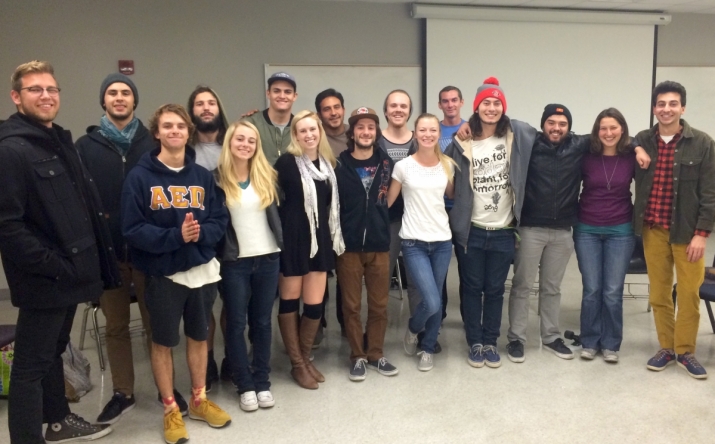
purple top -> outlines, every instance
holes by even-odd
[[[580,197],[579,222],[594,226],[612,226],[630,222],[632,218],[633,205],[630,186],[635,174],[635,153],[614,156],[608,156],[589,154],[584,157],[582,167],[583,188]],[[607,187],[610,181],[610,189]]]

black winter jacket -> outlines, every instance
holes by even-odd
[[[110,235],[104,217],[99,195],[91,177],[82,165],[69,133],[57,125],[47,128],[16,112],[0,128],[0,164],[3,170],[0,179],[0,250],[13,305],[22,308],[42,309],[63,307],[98,299],[104,288],[115,288],[121,284]]]
[[[521,215],[520,226],[560,228],[568,228],[577,224],[578,220],[578,199],[582,177],[581,165],[583,157],[590,149],[590,135],[576,135],[571,132],[562,143],[555,147],[541,131],[535,140],[530,159],[527,176],[524,201]]]
[[[362,181],[355,170],[354,159],[348,151],[343,151],[339,157],[339,163],[335,170],[339,190],[341,227],[345,244],[345,252],[384,252],[389,251],[390,243],[390,220],[387,202],[387,193],[391,180],[394,163],[384,150],[374,147],[375,151],[379,157],[379,163],[372,184],[367,194]]]
[[[95,181],[104,209],[104,214],[108,221],[113,243],[118,259],[125,262],[130,261],[128,246],[122,235],[120,215],[122,187],[127,174],[136,165],[143,154],[157,147],[157,142],[141,122],[140,122],[127,154],[123,156],[113,143],[102,135],[99,130],[99,126],[91,126],[87,128],[87,134],[81,137],[76,141],[75,145],[85,166]]]

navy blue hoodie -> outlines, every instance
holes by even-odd
[[[223,235],[229,219],[223,191],[217,187],[210,172],[195,163],[195,151],[187,145],[184,168],[179,172],[173,171],[157,159],[160,148],[144,154],[136,166],[128,174],[123,186],[121,206],[122,232],[129,245],[133,264],[136,268],[150,276],[168,276],[207,263],[216,256],[216,245]],[[200,236],[198,242],[184,243],[181,227],[189,211],[200,226]]]

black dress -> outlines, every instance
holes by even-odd
[[[329,208],[332,196],[332,189],[329,182],[314,180],[317,197],[318,224],[316,231],[318,249],[314,257],[310,259],[311,239],[310,227],[304,204],[304,197],[301,177],[294,155],[287,153],[277,159],[274,167],[278,174],[278,182],[284,195],[284,199],[279,207],[282,225],[284,246],[281,252],[280,271],[285,276],[302,276],[312,271],[328,271],[335,268],[335,262],[329,225]],[[320,170],[319,160],[312,162]]]

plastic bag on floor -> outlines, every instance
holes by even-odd
[[[65,385],[65,390],[67,399],[72,402],[78,402],[81,397],[91,390],[92,386],[90,378],[90,363],[80,350],[73,345],[72,342],[69,342],[66,350],[62,355],[64,371]]]

